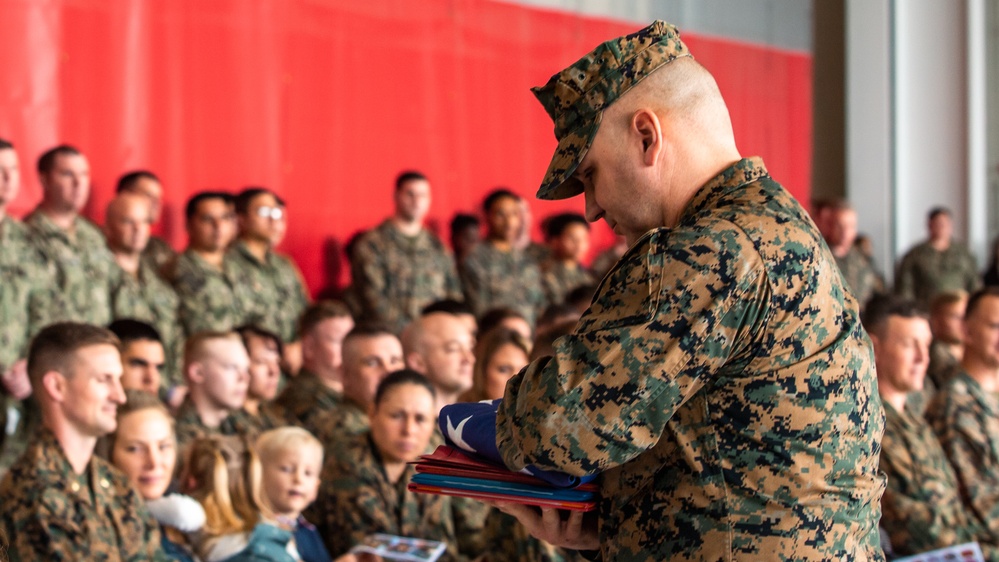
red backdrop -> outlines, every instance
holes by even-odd
[[[177,247],[184,246],[183,205],[190,193],[209,188],[240,189],[248,184],[270,186],[289,202],[290,224],[283,250],[297,259],[313,292],[346,279],[338,248],[354,231],[374,225],[390,212],[393,179],[402,168],[424,170],[435,188],[430,225],[445,235],[449,219],[456,211],[475,211],[484,193],[501,184],[531,198],[535,216],[582,208],[582,201],[543,203],[532,199],[555,145],[551,123],[529,90],[604,40],[637,29],[639,25],[482,0],[217,0],[210,2],[178,2],[170,0],[2,0],[0,19],[0,65],[6,76],[0,94],[0,136],[16,143],[22,160],[22,192],[9,211],[24,215],[41,197],[33,166],[40,152],[63,141],[78,146],[90,159],[94,184],[88,215],[100,222],[117,176],[130,169],[148,168],[160,175],[166,188],[165,217],[157,229]],[[811,134],[811,56],[684,33],[694,55],[714,73],[728,102],[742,153],[763,155],[773,175],[803,201],[809,193]],[[602,225],[596,229],[595,251],[609,244],[612,236]]]

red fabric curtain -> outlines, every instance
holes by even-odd
[[[430,225],[446,238],[447,223],[456,211],[477,211],[483,194],[502,185],[531,198],[535,218],[566,210],[582,210],[582,201],[543,203],[532,199],[555,145],[551,122],[528,90],[605,40],[642,26],[483,0],[214,0],[210,2],[177,2],[169,0],[5,0],[0,8],[0,66],[6,73],[0,94],[0,136],[17,144],[23,172],[22,191],[10,212],[23,215],[41,199],[33,168],[44,149],[63,142],[77,145],[90,159],[95,186],[87,214],[100,223],[117,177],[128,169],[147,168],[161,176],[166,190],[164,221],[156,228],[178,248],[184,246],[183,205],[189,195],[204,188],[238,190],[247,185],[270,186],[289,202],[289,232],[282,249],[297,259],[313,292],[347,280],[339,248],[352,233],[375,225],[390,212],[393,178],[403,169],[417,168],[430,176],[434,191]],[[803,201],[809,194],[811,119],[811,56],[684,33],[694,55],[714,73],[728,101],[742,153],[763,155],[773,175]],[[595,229],[595,251],[610,244],[612,235],[601,226]]]

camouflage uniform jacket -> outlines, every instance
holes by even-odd
[[[312,372],[303,368],[296,377],[292,378],[288,384],[275,401],[274,406],[289,423],[303,427],[311,427],[313,418],[323,412],[335,410],[340,407],[343,401],[342,394],[328,387]]]
[[[370,429],[370,420],[364,408],[349,398],[344,398],[337,408],[319,413],[311,417],[310,422],[302,427],[311,432],[323,444],[328,456],[336,445],[366,432]]]
[[[325,542],[331,557],[335,559],[373,533],[386,533],[401,536],[442,541],[448,544],[448,550],[440,560],[464,560],[457,552],[450,497],[426,494],[415,494],[407,490],[407,485],[414,471],[409,465],[397,483],[389,482],[380,457],[367,431],[338,444],[327,452],[327,460],[322,473],[320,488],[316,502],[307,510],[307,519],[314,522]]]
[[[0,373],[4,372],[13,364],[26,356],[29,341],[48,321],[55,296],[52,289],[55,271],[44,261],[44,257],[32,243],[30,232],[22,223],[11,217],[5,217],[0,222],[0,320]]]
[[[143,500],[124,475],[96,456],[92,457],[84,475],[75,474],[54,435],[49,430],[41,430],[35,441],[13,467],[0,485],[0,513],[5,531],[11,542],[10,553],[11,561],[134,561],[167,560],[160,548],[160,528],[148,513]]]
[[[851,247],[847,254],[842,257],[835,257],[836,263],[844,278],[848,287],[852,290],[854,295],[863,308],[870,298],[876,294],[884,291],[883,282],[869,259],[855,247]]]
[[[288,258],[272,251],[268,252],[263,263],[256,258],[242,241],[236,241],[226,254],[226,260],[230,261],[237,285],[235,293],[236,301],[245,321],[278,334],[285,343],[298,340],[297,327],[299,318],[308,304],[308,298],[297,266]]]
[[[935,339],[930,346],[930,360],[927,372],[927,377],[932,381],[934,389],[941,389],[956,375],[960,368],[958,359],[950,351],[947,345]]]
[[[165,365],[163,387],[168,388],[184,383],[181,379],[181,369],[184,338],[179,319],[179,299],[175,291],[145,261],[140,261],[137,277],[130,275],[119,267],[117,276],[118,282],[112,289],[112,311],[115,319],[133,319],[142,321],[154,326],[161,336],[165,355]]]
[[[425,228],[413,237],[406,236],[397,229],[389,219],[365,234],[356,247],[351,265],[352,281],[361,303],[361,319],[383,323],[398,333],[411,321],[419,317],[423,307],[440,299],[461,299],[461,290],[453,260],[439,239]]]
[[[510,381],[497,418],[497,444],[508,466],[516,470],[528,464],[580,474],[600,473],[599,533],[603,560],[882,560],[877,524],[884,482],[877,467],[884,416],[877,393],[872,346],[859,321],[858,303],[843,284],[832,256],[806,213],[754,157],[733,164],[696,193],[674,229],[656,228],[640,238],[605,277],[592,303],[571,334],[555,341],[555,357],[537,360]]]
[[[162,238],[155,236],[150,236],[148,243],[142,254],[142,261],[159,275],[163,276],[168,267],[176,258],[177,254],[169,243]]]
[[[460,271],[466,302],[472,309],[476,316],[481,316],[492,308],[501,307],[509,307],[523,314],[532,326],[546,305],[539,267],[535,261],[520,250],[514,249],[508,252],[497,249],[494,244],[484,241],[475,246],[460,264]]]
[[[573,267],[567,266],[564,262],[549,259],[542,264],[542,281],[547,303],[552,304],[562,304],[572,291],[582,286],[593,285],[596,281],[591,273],[581,263]]]
[[[939,292],[964,290],[971,293],[981,286],[981,280],[975,259],[964,245],[954,241],[945,251],[938,251],[927,241],[912,248],[900,261],[895,280],[895,292],[901,296],[915,300],[928,308],[932,298]]]
[[[250,414],[242,410],[231,413],[224,419],[217,428],[210,428],[203,423],[192,401],[188,397],[178,409],[175,418],[176,422],[175,429],[177,441],[178,458],[182,458],[186,447],[192,442],[199,437],[211,435],[237,435],[245,437],[251,441],[260,433],[260,427]]]
[[[120,270],[106,246],[105,238],[96,226],[80,216],[75,218],[74,233],[70,236],[54,224],[41,212],[36,210],[28,216],[25,222],[32,231],[32,237],[36,246],[55,269],[57,285],[62,294],[60,302],[63,306],[53,312],[52,321],[68,320],[105,326],[112,321],[111,290],[117,282],[116,278]]]
[[[526,561],[549,562],[571,562],[584,559],[573,551],[567,551],[549,544],[530,535],[526,529],[515,517],[494,509],[489,512],[485,523],[486,547],[483,551],[486,555],[486,562],[517,562]]]
[[[926,417],[941,444],[955,472],[964,503],[968,506],[975,521],[985,530],[987,542],[999,545],[999,396],[985,392],[977,382],[962,370],[943,388],[939,390],[927,409]]]
[[[900,413],[885,401],[886,422],[880,457],[880,469],[887,475],[887,486],[881,501],[882,511],[881,525],[889,535],[893,549],[899,554],[909,555],[975,540],[979,531],[962,503],[955,475],[940,444],[927,422],[907,408]]]
[[[234,274],[228,262],[223,262],[223,270],[216,269],[195,252],[189,249],[178,256],[170,275],[170,279],[179,298],[179,314],[185,333],[189,336],[202,331],[229,331],[243,324],[244,320],[236,295],[237,289]]]

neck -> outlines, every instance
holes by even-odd
[[[721,173],[740,160],[741,156],[734,146],[715,145],[714,143],[706,143],[702,146],[695,143],[677,155],[677,162],[687,162],[691,163],[682,170],[675,168],[661,171],[661,184],[667,186],[676,185],[675,189],[666,189],[664,195],[669,204],[664,205],[663,225],[669,228],[675,227],[680,221],[686,209],[696,194]]]
[[[265,261],[267,253],[270,249],[269,243],[255,239],[243,238],[242,240],[251,254],[260,261]]]
[[[436,390],[436,412],[440,412],[443,407],[452,404],[459,402],[460,395],[457,393],[447,393],[438,387]]]
[[[191,251],[197,255],[209,264],[219,269],[222,268],[225,252],[224,248],[218,251],[210,250],[203,250],[191,247]]]
[[[964,349],[963,345],[960,341],[955,343],[944,343],[944,349],[953,357],[957,359],[957,361],[961,361],[963,357]]]
[[[199,418],[204,425],[209,428],[217,428],[230,413],[229,409],[216,406],[208,397],[199,392],[191,392],[191,399]]]
[[[852,246],[844,244],[834,246],[829,248],[835,257],[842,258],[846,256],[849,252],[851,247]]]
[[[49,426],[61,448],[66,456],[74,472],[78,475],[84,473],[92,457],[97,440],[95,437],[81,435],[67,424],[53,424]],[[60,427],[51,427],[55,425]]]
[[[395,484],[401,479],[406,467],[406,462],[384,462],[383,465],[386,475],[390,483]]]
[[[885,390],[883,384],[880,393],[882,401],[889,404],[898,412],[903,412],[907,399],[907,393],[893,390]]]
[[[496,249],[505,252],[513,251],[512,250],[514,247],[512,243],[504,239],[495,238],[488,240]]]
[[[244,404],[243,408],[249,413],[254,416],[259,415],[260,409],[260,400],[253,398],[247,398]]]
[[[62,230],[67,231],[73,231],[75,220],[77,216],[76,211],[59,211],[43,205],[39,208],[40,212],[46,216],[50,221]]]
[[[939,251],[943,251],[948,249],[952,241],[948,238],[942,239],[931,239],[930,243],[933,248]]]
[[[999,391],[999,368],[988,365],[981,361],[972,354],[965,353],[961,363],[962,368],[987,392],[995,392]]]
[[[112,254],[117,264],[126,272],[137,277],[141,260],[141,256],[139,253],[123,252],[112,250]]]
[[[342,373],[339,369],[319,368],[315,368],[309,364],[303,367],[313,373],[322,384],[328,388],[342,394],[343,390]]]
[[[404,235],[410,237],[416,236],[422,230],[422,221],[408,220],[395,214],[392,219],[392,225]]]

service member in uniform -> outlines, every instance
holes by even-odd
[[[863,254],[855,244],[857,236],[857,212],[845,202],[835,202],[826,207],[828,227],[826,234],[826,241],[847,284],[862,307],[876,294],[884,291],[883,282],[868,257]]]
[[[930,352],[930,361],[927,373],[934,390],[942,388],[956,372],[963,354],[964,320],[968,294],[963,291],[945,291],[936,295],[931,301],[930,312],[930,325],[933,336]]]
[[[542,279],[547,301],[550,306],[564,304],[567,296],[580,287],[592,285],[597,281],[582,262],[587,256],[590,246],[590,228],[584,216],[575,213],[564,213],[547,218],[544,222],[546,237],[551,250],[547,259],[541,263]]]
[[[119,178],[116,188],[116,193],[120,194],[125,192],[143,195],[148,198],[150,205],[150,220],[152,225],[159,223],[162,216],[162,207],[163,187],[158,177],[150,171],[144,170],[137,170],[125,174]],[[151,235],[147,245],[142,253],[142,259],[151,269],[159,274],[163,274],[176,257],[176,253],[169,243],[159,236]]]
[[[640,31],[602,44],[534,92],[554,120],[559,145],[537,196],[547,200],[584,194],[588,221],[605,220],[631,247],[605,280],[573,332],[555,343],[555,356],[537,360],[510,381],[497,415],[497,445],[507,465],[516,471],[529,464],[579,475],[599,474],[601,498],[595,520],[506,504],[538,537],[563,546],[592,551],[604,560],[883,560],[877,525],[884,481],[878,472],[878,450],[885,420],[876,388],[872,347],[860,323],[858,303],[843,283],[834,260],[804,208],[768,174],[760,158],[742,158],[737,150],[727,109],[712,75],[693,59],[673,26],[660,21]]]
[[[431,203],[431,188],[428,180],[421,172],[409,171],[401,173],[396,180],[394,197],[395,209],[394,214],[362,237],[353,252],[351,263],[352,281],[362,309],[359,317],[366,321],[386,324],[398,334],[411,321],[417,318],[426,305],[445,298],[460,298],[461,290],[453,260],[440,240],[423,225]]]
[[[85,324],[57,323],[42,330],[34,339],[29,352],[28,369],[42,413],[43,429],[0,484],[0,521],[9,540],[11,560],[114,560],[129,561],[166,560],[161,550],[158,525],[152,520],[141,497],[124,474],[93,454],[98,438],[116,430],[116,408],[126,401],[120,382],[122,370],[117,338],[105,329]]]
[[[981,287],[981,280],[976,261],[966,246],[952,239],[953,231],[953,218],[949,209],[940,207],[932,209],[928,216],[929,239],[917,245],[908,251],[899,262],[895,280],[895,292],[901,296],[915,300],[927,309],[933,297],[939,292],[962,290],[970,293]]]

